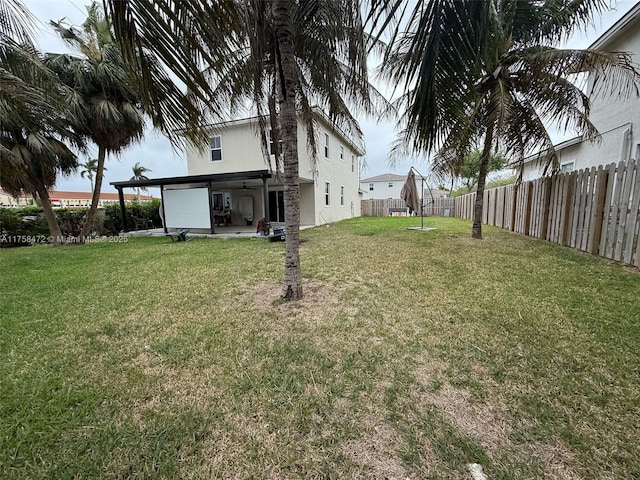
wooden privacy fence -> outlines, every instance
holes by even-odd
[[[484,191],[483,222],[519,233],[570,247],[632,265],[640,266],[640,162],[633,160],[627,163],[623,162],[541,178],[519,184]],[[472,219],[475,199],[475,193],[455,198],[455,212],[457,217]]]
[[[424,205],[423,210],[425,216],[454,216],[455,203],[453,198],[436,198],[432,199],[427,196],[424,200]]]
[[[361,216],[387,216],[389,213],[389,209],[397,209],[406,208],[406,204],[404,200],[400,199],[370,199],[361,201]]]
[[[361,216],[388,216],[390,209],[406,209],[406,204],[404,200],[400,199],[383,199],[379,200],[373,199],[361,200]],[[426,216],[454,216],[454,207],[455,209],[454,199],[450,198],[433,198],[425,197],[424,201],[423,214]]]

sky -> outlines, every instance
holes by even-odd
[[[154,178],[188,175],[185,152],[174,150],[169,142],[161,133],[148,129],[141,143],[128,147],[118,156],[111,156],[107,161],[102,191],[107,192],[115,191],[110,182],[127,180],[132,177],[132,166],[137,162],[151,170],[146,176]],[[394,122],[373,119],[361,118],[360,123],[364,136],[367,153],[365,157],[366,166],[361,173],[362,178],[386,173],[405,174],[412,165],[419,171],[426,174],[428,170],[428,158],[421,156],[398,160],[392,163],[389,160],[389,152],[397,134]],[[49,25],[50,20],[58,21],[65,18],[69,24],[80,25],[86,17],[85,5],[90,4],[89,0],[25,0],[25,4],[37,20],[36,40],[41,51],[56,53],[69,52],[69,48],[58,38]],[[598,19],[594,19],[594,25],[585,32],[580,32],[567,42],[569,48],[584,48],[588,46],[628,11],[632,8],[637,0],[611,0],[611,10]],[[79,174],[69,177],[61,177],[56,186],[56,190],[75,191],[90,191],[90,184],[88,178],[82,178]],[[551,132],[555,143],[574,136],[572,132]],[[97,149],[93,148],[89,153],[90,157],[97,157]],[[84,163],[87,157],[79,157],[79,163]],[[152,188],[151,194],[159,195]]]

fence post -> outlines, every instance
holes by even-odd
[[[609,230],[610,226],[613,221],[611,217],[611,210],[614,192],[616,172],[616,163],[611,163],[606,168],[608,177],[606,191],[606,196],[603,215],[603,226],[600,241],[599,255],[604,257],[606,254],[607,245],[609,237]]]
[[[542,197],[543,203],[542,207],[541,228],[540,238],[543,240],[548,240],[547,237],[548,230],[549,214],[551,195],[551,177],[545,177],[542,184],[543,193]]]
[[[571,223],[571,216],[573,201],[573,197],[575,189],[575,173],[566,174],[566,181],[563,190],[563,201],[562,216],[560,228],[560,244],[564,246],[569,246],[569,227]]]
[[[512,189],[512,203],[510,225],[510,231],[515,231],[517,205],[519,190],[521,184],[516,183]]]
[[[605,197],[608,178],[608,172],[599,165],[596,176],[596,183],[592,208],[591,227],[589,234],[588,244],[590,247],[588,251],[593,255],[597,255],[599,251],[604,211]]]
[[[524,228],[523,234],[529,237],[530,230],[531,210],[532,204],[532,200],[533,182],[529,181],[524,184],[525,206],[524,213]]]

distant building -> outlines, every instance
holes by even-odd
[[[91,203],[92,193],[88,192],[76,192],[51,190],[49,194],[51,201],[53,207],[88,207]],[[18,207],[33,204],[31,195],[22,195],[16,198],[0,188],[0,206],[5,207]],[[109,204],[118,202],[118,194],[101,192],[98,206],[103,207]],[[139,201],[143,202],[151,200],[155,197],[148,195],[140,195]],[[135,194],[124,194],[125,201],[130,201],[138,196]]]
[[[360,181],[360,188],[363,200],[376,199],[376,200],[391,199],[401,199],[400,195],[402,188],[406,182],[407,175],[400,175],[387,173],[362,179]],[[425,201],[431,200],[431,198],[436,199],[448,197],[450,193],[448,190],[433,189],[425,188],[422,190],[420,185],[421,181],[420,177],[416,176],[416,189],[418,192],[423,191]],[[425,183],[424,187],[429,187]]]
[[[437,189],[433,189],[424,189],[423,196],[426,202],[433,200],[450,197],[450,190]]]
[[[400,199],[400,193],[408,175],[400,175],[387,173],[362,179],[360,181],[360,188],[363,200],[374,199]],[[416,190],[420,192],[420,180],[416,178]]]

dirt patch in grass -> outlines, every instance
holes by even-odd
[[[366,433],[357,439],[346,443],[343,447],[343,452],[358,468],[358,474],[371,479],[387,479],[391,478],[402,479],[408,478],[409,474],[397,456],[397,450],[400,439],[395,429],[375,417],[364,420],[368,423],[364,427]]]
[[[464,434],[475,438],[490,452],[495,453],[509,444],[509,437],[510,427],[506,418],[506,405],[499,401],[476,403],[471,400],[471,393],[464,389],[456,388],[447,383],[434,393],[423,393],[421,400],[437,406],[447,420],[457,427]]]
[[[295,325],[297,329],[306,328],[318,328],[331,323],[337,315],[352,317],[356,315],[358,311],[357,303],[341,301],[341,296],[357,284],[350,282],[346,282],[338,286],[315,280],[303,280],[304,297],[300,300],[295,302],[288,302],[281,299],[280,292],[280,285],[273,282],[263,281],[249,289],[247,296],[255,309],[262,314],[264,321],[274,320],[269,326],[271,333],[278,336],[291,327]]]
[[[545,478],[549,479],[570,480],[578,480],[585,477],[577,474],[571,465],[577,463],[575,456],[567,447],[559,443],[551,445],[547,444],[539,444],[537,443],[532,445],[529,454],[538,459],[543,464],[545,472]],[[602,480],[607,480],[613,478],[608,476],[601,476]]]
[[[254,286],[249,289],[249,296],[252,300],[254,305],[259,311],[266,312],[276,312],[282,316],[301,316],[310,309],[314,310],[335,307],[341,304],[341,294],[347,290],[357,286],[361,286],[361,284],[351,281],[347,281],[342,283],[338,286],[316,280],[306,279],[303,282],[304,297],[300,300],[295,302],[287,302],[283,300],[280,295],[281,285],[274,282],[263,281]]]
[[[477,439],[494,459],[508,451],[515,457],[526,463],[530,463],[533,458],[539,461],[544,470],[544,478],[568,480],[576,480],[582,477],[575,472],[574,466],[578,462],[571,449],[560,443],[551,445],[534,442],[526,444],[514,444],[509,437],[513,429],[508,420],[507,405],[498,398],[488,402],[473,402],[471,392],[465,389],[455,387],[447,383],[434,393],[421,393],[420,401],[436,406],[447,420],[465,435]],[[427,372],[426,379],[431,378]]]

